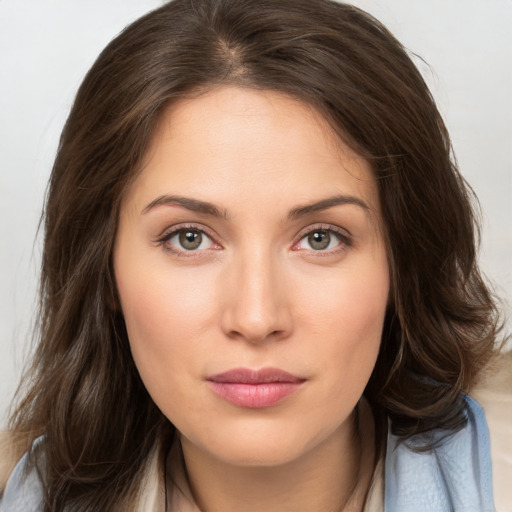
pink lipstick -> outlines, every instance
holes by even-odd
[[[251,408],[260,408],[269,407],[278,403],[291,394],[298,390],[305,380],[282,370],[274,368],[267,368],[256,370],[237,368],[207,378],[210,388],[214,393],[237,406]]]

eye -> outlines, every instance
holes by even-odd
[[[216,245],[210,237],[203,231],[197,228],[190,227],[177,229],[165,235],[160,241],[162,243],[170,250],[177,252],[195,252],[212,248],[216,248]]]
[[[297,250],[327,251],[339,249],[341,247],[350,245],[350,240],[348,236],[332,229],[324,228],[315,228],[317,229],[311,230],[301,237],[298,243],[293,247]]]

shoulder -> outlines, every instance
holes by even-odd
[[[490,445],[492,462],[493,482],[496,510],[500,511],[509,510],[512,499],[512,456],[512,351],[499,356],[483,375],[483,377],[471,392],[471,396],[482,406],[486,416],[490,434]]]
[[[13,454],[5,447],[8,437],[4,437],[0,440],[4,446],[2,448],[2,478],[0,490],[0,512],[38,512],[42,511],[42,488],[37,471],[33,464],[31,463],[30,452],[25,453],[18,462],[12,460]],[[36,440],[33,446],[37,446],[38,440]]]
[[[488,429],[484,412],[477,402],[465,395],[467,422],[465,427],[455,433],[439,430],[417,435],[405,440],[388,431],[387,447],[385,459],[385,510],[396,512],[429,512],[433,510],[452,510],[458,512],[494,512],[491,463]]]
[[[512,353],[499,355],[484,373],[480,381],[465,398],[466,402],[467,425],[461,430],[448,436],[442,430],[429,433],[435,448],[424,452],[417,449],[426,443],[425,435],[412,437],[405,443],[388,431],[388,442],[385,460],[385,510],[409,512],[427,512],[433,510],[451,510],[469,512],[495,511],[502,512],[511,511],[512,495],[512,437]]]
[[[424,437],[403,442],[389,432],[385,466],[385,510],[402,511],[458,510],[465,511],[510,511],[512,500],[512,437],[512,353],[505,353],[496,358],[466,399],[467,407],[467,424],[462,430],[445,438],[442,431],[432,433],[432,441],[436,440],[437,435],[441,436],[442,442],[436,444],[436,448],[425,452],[415,450],[416,440],[418,447],[425,441]]]

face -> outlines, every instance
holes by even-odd
[[[115,275],[133,357],[146,388],[157,405],[191,445],[213,457],[234,464],[280,464],[301,456],[345,428],[370,376],[378,354],[389,289],[389,276],[377,189],[369,164],[335,139],[327,123],[309,107],[281,94],[225,86],[192,99],[179,100],[166,111],[157,127],[143,169],[123,199],[114,253]]]

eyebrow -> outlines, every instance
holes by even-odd
[[[214,217],[227,218],[227,211],[220,209],[213,204],[205,201],[174,195],[162,195],[152,201],[143,209],[142,214],[146,213],[150,210],[158,206],[165,205],[178,205],[188,210],[213,216]]]
[[[296,219],[307,215],[313,213],[325,210],[338,205],[355,205],[360,207],[367,212],[371,211],[369,207],[362,199],[354,196],[341,195],[337,195],[306,205],[297,207],[291,210],[288,215],[289,219]]]
[[[143,209],[142,214],[146,213],[157,206],[166,205],[178,205],[188,210],[217,217],[226,219],[228,215],[226,210],[220,208],[209,202],[176,195],[162,195],[153,200]],[[366,211],[370,210],[367,204],[361,199],[355,196],[337,195],[312,203],[294,208],[288,213],[288,218],[292,220],[305,216],[309,214],[325,210],[338,205],[355,205],[360,207]]]

